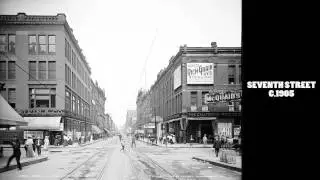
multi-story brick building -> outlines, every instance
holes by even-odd
[[[129,134],[130,133],[133,131],[133,128],[134,130],[133,126],[136,122],[136,110],[127,110],[126,120],[125,124],[125,128]]]
[[[30,130],[28,133],[35,134],[36,130],[39,136],[49,135],[51,143],[56,135],[68,134],[74,138],[91,131],[91,127],[93,120],[90,116],[90,106],[91,102],[90,91],[91,82],[90,80],[91,70],[81,49],[68,23],[64,14],[58,14],[55,16],[39,16],[27,15],[23,12],[16,15],[0,15],[0,78],[5,84],[5,91],[1,92],[10,104],[26,119],[30,122],[28,127],[24,127],[25,131]]]
[[[238,136],[233,132],[240,128],[240,113],[241,107],[240,103],[241,89],[241,48],[237,47],[218,47],[213,42],[211,47],[191,47],[183,46],[175,56],[171,58],[167,67],[159,72],[156,81],[151,87],[149,91],[150,99],[151,116],[160,116],[163,120],[157,128],[157,134],[174,133],[178,142],[188,142],[191,134],[198,143],[205,133],[209,137],[216,135],[231,137]],[[140,107],[137,103],[137,109],[139,115]],[[151,122],[152,117],[143,123]],[[208,103],[209,100],[214,100]]]

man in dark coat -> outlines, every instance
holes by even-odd
[[[19,139],[15,136],[13,141],[9,143],[12,145],[13,149],[13,155],[9,157],[7,164],[6,168],[7,167],[8,168],[12,159],[15,158],[16,158],[17,163],[19,170],[23,170],[22,169],[20,162],[21,153],[20,148],[20,143]]]
[[[216,157],[218,157],[219,150],[221,146],[221,142],[219,137],[219,135],[215,141],[214,140],[213,147],[215,150]]]
[[[41,141],[40,137],[38,137],[35,142],[36,149],[37,149],[38,156],[42,155],[41,154],[41,147],[43,144],[42,139]]]

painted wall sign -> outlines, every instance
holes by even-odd
[[[187,63],[187,84],[213,84],[214,82],[214,72],[213,74],[214,67],[214,63]]]
[[[173,76],[174,74],[174,89],[175,89],[181,86],[181,65],[179,65],[175,70]]]

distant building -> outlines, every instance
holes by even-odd
[[[127,129],[127,132],[130,133],[133,131],[136,120],[137,115],[136,110],[127,110],[126,120],[125,125],[125,129]]]

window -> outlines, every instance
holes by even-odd
[[[65,93],[65,109],[69,111],[71,110],[71,95],[70,91],[66,90]]]
[[[202,92],[202,105],[206,105],[205,102],[205,94],[208,94],[210,92]]]
[[[235,65],[228,65],[228,83],[231,84],[235,84],[235,73],[236,75],[235,69]]]
[[[191,104],[192,106],[196,106],[197,104],[197,92],[191,92]]]
[[[35,80],[36,78],[36,61],[29,61],[29,80]]]
[[[56,89],[54,88],[30,88],[29,91],[30,102],[29,107],[32,108],[55,108],[56,106]]]
[[[29,54],[35,54],[36,52],[36,46],[37,42],[36,39],[36,35],[29,35],[29,41],[28,39],[29,45]]]
[[[56,106],[56,89],[52,88],[51,90],[50,88],[50,100],[51,108],[57,107]]]
[[[75,97],[76,96],[72,95],[72,112],[76,112],[76,108],[75,103],[76,102]]]
[[[39,54],[45,54],[47,52],[46,37],[45,35],[40,35],[38,36],[39,48]]]
[[[74,89],[76,85],[76,77],[74,73],[72,71],[72,88]]]
[[[48,44],[49,48],[47,49],[49,49],[49,53],[53,53],[53,55],[56,51],[56,36],[54,35],[50,35],[48,36],[49,46]]]
[[[65,38],[65,56],[68,60],[68,42]]]
[[[55,79],[56,79],[56,62],[54,61],[49,61],[48,64],[48,79],[52,80]]]
[[[72,64],[75,69],[76,69],[76,59],[75,54],[72,50],[72,59],[71,57],[72,61]]]
[[[17,36],[13,35],[9,35],[9,44],[8,49],[9,47],[8,52],[11,53],[15,53],[15,37]]]
[[[6,80],[6,61],[0,61],[0,80]]]
[[[8,79],[15,79],[16,78],[15,69],[15,61],[9,61],[8,64]]]
[[[7,52],[7,36],[5,35],[0,35],[0,52]]]
[[[2,97],[6,99],[7,97],[7,95],[6,88],[4,88],[0,90],[0,93]]]
[[[241,65],[239,65],[239,84],[243,83],[242,82],[241,75]]]
[[[38,73],[39,77],[38,78],[42,80],[47,79],[46,76],[46,61],[39,61],[38,67],[39,75]]]
[[[16,108],[16,92],[15,88],[9,88],[8,91],[8,102],[12,108]]]

